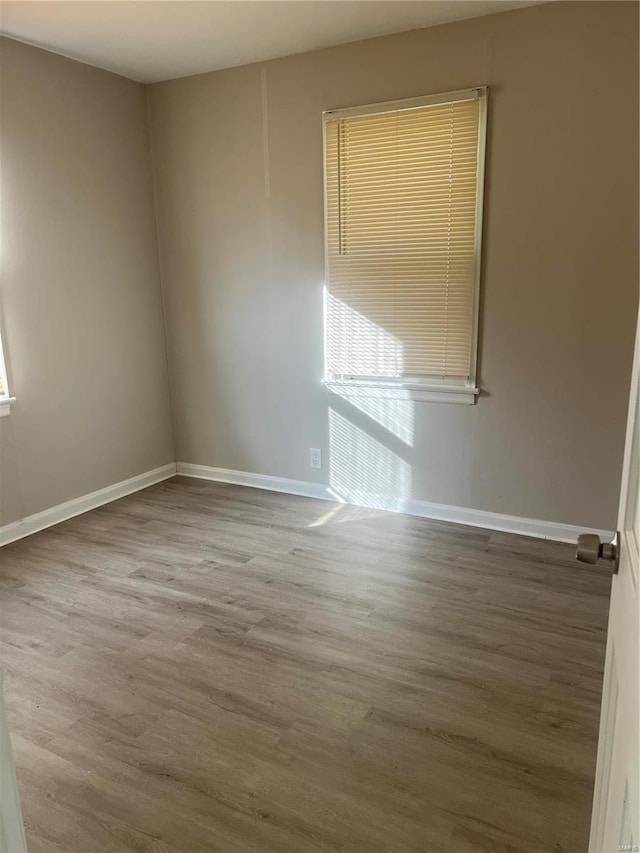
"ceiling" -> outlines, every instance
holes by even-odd
[[[146,83],[201,73],[367,38],[495,13],[538,3],[545,0],[101,0],[95,3],[84,0],[10,0],[0,3],[0,31],[9,36]]]

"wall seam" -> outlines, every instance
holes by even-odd
[[[165,366],[169,403],[169,415],[174,461],[178,460],[174,409],[174,400],[172,389],[167,330],[167,322],[168,312],[166,304],[166,290],[164,284],[165,279],[161,246],[159,223],[159,209],[155,159],[154,158],[151,129],[150,99],[149,95],[150,85],[142,84],[144,93],[146,126],[150,168],[156,250],[161,323],[165,358]]]

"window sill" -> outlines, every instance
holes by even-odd
[[[399,400],[410,400],[418,402],[434,402],[473,405],[479,393],[479,388],[473,386],[406,383],[362,380],[324,380],[324,384],[330,394],[345,397],[373,398]]]
[[[11,404],[16,401],[16,397],[5,397],[0,399],[0,417],[8,416],[10,413]]]

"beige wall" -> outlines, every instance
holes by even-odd
[[[9,417],[0,419],[0,524],[5,524],[174,460],[159,293],[157,253],[144,88],[132,81],[4,38],[1,45],[0,165],[2,170],[2,301],[4,338],[12,392],[18,399]]]
[[[581,525],[610,528],[615,524],[637,296],[638,14],[636,3],[555,3],[160,84],[150,88],[175,434],[179,461],[330,483],[345,496],[376,492]],[[327,109],[446,91],[481,84],[490,84],[490,107],[480,353],[481,399],[473,408],[428,402],[361,411],[348,401],[328,396],[321,385],[323,256],[321,111]],[[308,468],[308,448],[323,447],[329,464],[319,473]]]

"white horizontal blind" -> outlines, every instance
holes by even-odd
[[[477,261],[476,216],[481,99],[471,91],[469,97],[446,102],[345,117],[325,116],[325,158],[327,249],[327,378],[376,378],[469,381],[473,363],[474,287]]]

